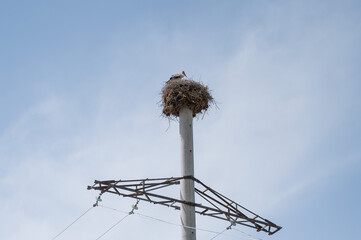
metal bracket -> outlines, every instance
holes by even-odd
[[[192,176],[185,176],[183,177],[178,177],[147,179],[123,180],[95,181],[93,186],[88,186],[88,190],[99,190],[101,195],[106,192],[125,197],[134,198],[138,200],[146,201],[180,210],[180,205],[183,204],[194,206],[196,213],[228,221],[234,224],[240,224],[257,230],[266,232],[271,235],[283,228],[268,220],[263,218],[214,190]],[[164,188],[168,188],[174,185],[178,185],[183,179],[192,179],[195,183],[195,193],[201,198],[202,202],[188,202],[175,197],[171,197],[159,194],[155,191]]]

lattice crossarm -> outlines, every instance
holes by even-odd
[[[88,189],[99,190],[101,195],[106,192],[126,197],[134,198],[136,199],[174,208],[175,209],[180,210],[180,205],[184,204],[196,207],[195,208],[195,212],[201,215],[207,216],[231,222],[231,224],[238,224],[256,229],[258,231],[263,231],[271,235],[280,230],[281,227],[268,220],[263,218],[209,187],[197,179],[192,176],[185,176],[183,177],[178,177],[150,179],[122,180],[117,181],[113,180],[100,181],[96,180],[93,186],[88,186]],[[205,204],[194,202],[185,201],[177,198],[165,196],[160,194],[156,194],[157,190],[175,185],[179,185],[181,179],[191,179],[202,188],[195,187],[196,194],[206,201]]]

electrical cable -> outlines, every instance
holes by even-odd
[[[211,240],[215,239],[217,237],[222,234],[227,230],[230,229],[228,227],[225,229],[221,232],[220,232],[216,235],[209,240]]]
[[[131,215],[134,214],[135,214],[134,211],[135,210],[139,209],[138,208],[137,206],[139,202],[139,200],[137,200],[136,204],[132,205],[132,209],[131,211],[126,213],[127,215],[122,218],[117,222],[113,225],[107,230],[97,238],[95,239],[98,240],[101,238],[107,233],[121,222],[126,218]],[[102,206],[98,204],[98,199],[96,205],[98,206]],[[121,211],[124,213],[126,212]],[[99,198],[98,198],[99,200],[101,199]]]
[[[218,234],[219,232],[216,231],[199,228],[192,227],[188,226],[184,226],[180,224],[170,222],[150,216],[139,213],[134,213],[134,214],[144,218],[146,218],[161,222],[172,225],[176,226],[183,227],[196,230],[212,233],[214,233]],[[102,205],[97,205],[100,207],[105,208],[111,210],[117,211],[123,213],[127,213],[127,212],[117,209],[109,207]]]
[[[235,228],[231,228],[234,230],[238,232],[240,232],[248,236],[250,238],[248,239],[257,240],[264,240],[262,238],[258,238],[251,235],[243,231],[239,230]]]
[[[85,215],[92,209],[93,209],[93,206],[91,207],[87,210],[75,220],[69,225],[58,234],[53,238],[51,239],[53,240],[57,238],[62,234],[69,228],[74,224],[81,218]]]
[[[228,227],[224,230],[221,232],[200,228],[196,228],[188,226],[183,226],[183,225],[167,221],[150,216],[144,214],[138,213],[133,213],[136,215],[141,217],[146,218],[164,223],[176,226],[183,227],[200,231],[218,234],[211,239],[213,239],[219,236],[220,235],[224,235],[231,236],[238,239],[245,239],[258,240],[262,240],[264,239],[255,238],[248,234],[240,230],[239,230],[232,228],[233,229],[244,234],[248,236],[249,237],[241,237],[237,236],[237,237],[233,235],[223,233],[230,227]],[[98,206],[106,209],[115,211],[123,213],[128,214],[128,212],[117,209],[103,205],[101,205],[99,204]]]
[[[97,240],[101,238],[107,233],[121,222],[126,218],[131,215],[129,214],[128,214],[122,218],[116,223],[113,225],[107,230],[97,238],[95,239]]]

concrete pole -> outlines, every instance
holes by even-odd
[[[180,136],[181,154],[181,176],[194,176],[194,166],[193,143],[193,113],[188,107],[184,107],[180,110],[179,117]],[[181,232],[182,240],[196,240],[196,232],[195,228],[196,226],[195,207],[183,204],[181,204],[180,211],[181,221],[183,226]],[[195,202],[194,180],[189,179],[183,179],[180,183],[180,199],[191,202]],[[191,228],[184,227],[186,226],[193,227]]]

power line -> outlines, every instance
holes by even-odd
[[[240,232],[248,236],[250,238],[248,239],[257,240],[264,240],[261,238],[257,238],[243,231],[239,230],[235,228],[231,228],[234,230],[238,232]]]
[[[227,228],[225,229],[221,232],[220,232],[216,235],[209,240],[211,240],[215,239],[217,237],[222,234],[227,230],[230,228]]]
[[[135,205],[132,206],[132,211],[128,212],[117,209],[102,205],[96,205],[98,206],[107,209],[119,212],[126,214],[126,215],[108,229],[95,240],[99,240],[127,217],[133,214],[137,215],[141,217],[146,218],[168,224],[181,227],[202,231],[204,232],[215,233],[216,235],[210,239],[210,240],[214,239],[220,235],[226,235],[231,236],[231,235],[223,233],[227,230],[230,229],[229,227],[224,230],[221,232],[200,228],[196,228],[188,226],[183,226],[183,225],[171,222],[157,218],[143,214],[134,212],[137,208],[138,201]],[[55,237],[51,239],[54,240],[57,238],[78,221],[84,216],[92,209],[95,207],[90,207],[70,224],[55,236]],[[264,239],[258,238],[256,238],[251,235],[240,230],[235,228],[231,228],[234,230],[243,234],[247,236],[247,239],[256,240],[262,240]],[[244,238],[236,237],[239,239],[246,239]]]
[[[85,215],[92,209],[94,208],[92,207],[91,207],[87,210],[75,220],[69,225],[58,234],[53,238],[51,239],[53,240],[57,238],[69,228],[74,224],[81,218]]]
[[[180,224],[174,223],[160,219],[154,217],[139,213],[134,213],[134,214],[144,218],[146,218],[157,221],[172,225],[177,226],[183,227],[196,230],[212,233],[214,233],[218,234],[220,232],[204,229],[200,228],[196,228],[188,226],[184,226]],[[128,212],[117,209],[102,205],[97,205],[100,207],[105,208],[111,210],[117,211],[122,213],[126,213]]]
[[[107,230],[97,238],[95,239],[97,240],[101,238],[107,233],[121,222],[131,214],[128,214],[122,218],[116,223],[113,225]]]
[[[96,239],[97,240],[101,238],[107,233],[121,222],[126,218],[131,215],[134,214],[134,210],[137,210],[138,208],[137,206],[139,202],[139,200],[137,200],[136,204],[132,205],[132,210],[130,212],[126,213],[127,215],[122,218],[117,222],[113,225],[107,230]],[[102,200],[98,197],[96,204],[98,206],[102,206],[97,203],[100,201]],[[121,211],[124,213],[126,212]]]
[[[179,227],[183,227],[187,228],[201,231],[206,232],[218,234],[209,240],[216,238],[220,235],[230,236],[234,237],[238,239],[243,239],[260,240],[264,240],[262,239],[253,237],[250,235],[240,230],[234,228],[230,228],[228,227],[224,230],[221,232],[200,228],[196,228],[188,226],[183,226],[183,225],[171,222],[157,218],[143,214],[139,213],[133,213],[136,215],[141,217],[150,219],[156,221],[157,221],[171,225],[177,226]],[[241,237],[228,234],[227,234],[224,232],[228,229],[233,229],[246,235],[248,236],[246,237]],[[128,214],[128,212],[124,211],[114,208],[99,204],[98,206],[106,209],[115,211],[120,212],[126,214]]]

